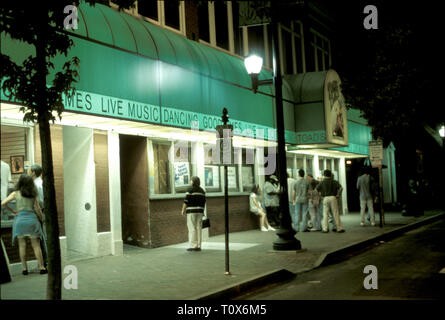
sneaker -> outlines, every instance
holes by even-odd
[[[344,233],[346,231],[342,229],[343,230],[338,230],[337,233]]]
[[[337,230],[338,229],[334,228],[333,227],[332,232],[337,232]]]
[[[323,230],[322,233],[329,233],[329,230]]]
[[[310,230],[308,229],[304,229],[303,232],[310,232]]]
[[[24,275],[28,275],[28,271],[27,270],[23,270],[22,273]]]
[[[313,229],[308,230],[312,232],[321,231],[321,229],[311,228]]]
[[[40,274],[46,274],[49,272],[45,269],[41,269],[43,270],[40,270]]]
[[[269,225],[268,231],[276,231],[276,229],[270,226]]]
[[[194,248],[194,251],[201,251],[201,248]]]
[[[362,226],[366,225],[362,222],[360,224],[360,226],[364,227]]]
[[[376,226],[376,223],[374,222],[371,223],[372,226]]]
[[[187,251],[195,251],[195,248],[188,248]]]
[[[261,231],[266,232],[269,230],[263,226],[262,228],[261,226]]]

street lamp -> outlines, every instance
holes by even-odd
[[[263,59],[260,57],[254,54],[253,54],[245,58],[244,62],[247,72],[250,76],[252,81],[252,89],[254,93],[256,93],[259,86],[264,85],[270,85],[274,84],[272,79],[264,80],[258,80],[258,77],[261,71],[263,63]]]
[[[439,131],[439,133],[443,140],[445,137],[445,126],[443,125],[442,125]]]
[[[297,250],[301,249],[301,242],[294,237],[295,233],[291,226],[291,218],[289,210],[289,204],[287,182],[286,157],[285,137],[284,126],[283,102],[282,91],[282,79],[280,67],[280,60],[278,41],[278,23],[272,22],[273,30],[273,50],[274,74],[273,79],[262,80],[258,80],[258,76],[261,71],[263,59],[255,55],[251,55],[245,59],[245,67],[252,80],[252,89],[255,94],[259,85],[275,85],[275,92],[277,123],[278,155],[277,160],[278,176],[282,192],[280,196],[280,209],[282,216],[279,227],[277,231],[278,239],[274,241],[273,246],[274,250]]]

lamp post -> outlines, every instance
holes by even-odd
[[[439,134],[442,139],[442,156],[444,160],[445,158],[445,125],[444,126],[443,124],[439,130]],[[445,178],[445,173],[443,173],[443,178]]]
[[[278,239],[274,241],[273,246],[274,250],[297,250],[301,249],[301,242],[294,237],[295,233],[291,226],[291,218],[289,210],[289,204],[287,182],[286,159],[286,155],[283,106],[282,87],[282,79],[280,67],[280,59],[278,39],[278,23],[272,21],[273,33],[273,62],[274,66],[273,71],[273,79],[262,80],[258,80],[258,76],[262,68],[262,58],[255,55],[250,56],[245,59],[245,66],[248,73],[251,76],[253,92],[256,93],[258,86],[265,85],[275,85],[275,94],[277,122],[277,133],[278,145],[277,160],[278,176],[282,192],[280,196],[280,209],[282,216],[280,223],[280,227],[277,231]]]

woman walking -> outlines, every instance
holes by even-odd
[[[4,207],[10,210],[16,216],[14,220],[12,242],[15,243],[15,238],[18,238],[20,260],[23,268],[22,274],[27,276],[28,272],[26,258],[26,237],[31,238],[31,242],[34,253],[37,259],[40,270],[40,274],[46,274],[47,272],[46,268],[44,267],[42,254],[40,246],[40,239],[43,235],[41,225],[39,221],[43,221],[42,212],[39,205],[37,191],[31,176],[22,173],[14,191],[0,204]],[[16,210],[11,209],[7,204],[12,200],[16,200]]]
[[[252,189],[250,196],[250,211],[256,215],[259,216],[259,220],[260,226],[261,231],[275,231],[275,229],[274,228],[270,226],[269,222],[268,222],[266,214],[261,204],[261,190],[259,186],[255,185]]]

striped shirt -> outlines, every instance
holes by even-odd
[[[206,201],[205,191],[200,187],[196,187],[192,186],[188,188],[184,201],[186,205],[186,213],[204,213],[204,209]]]

